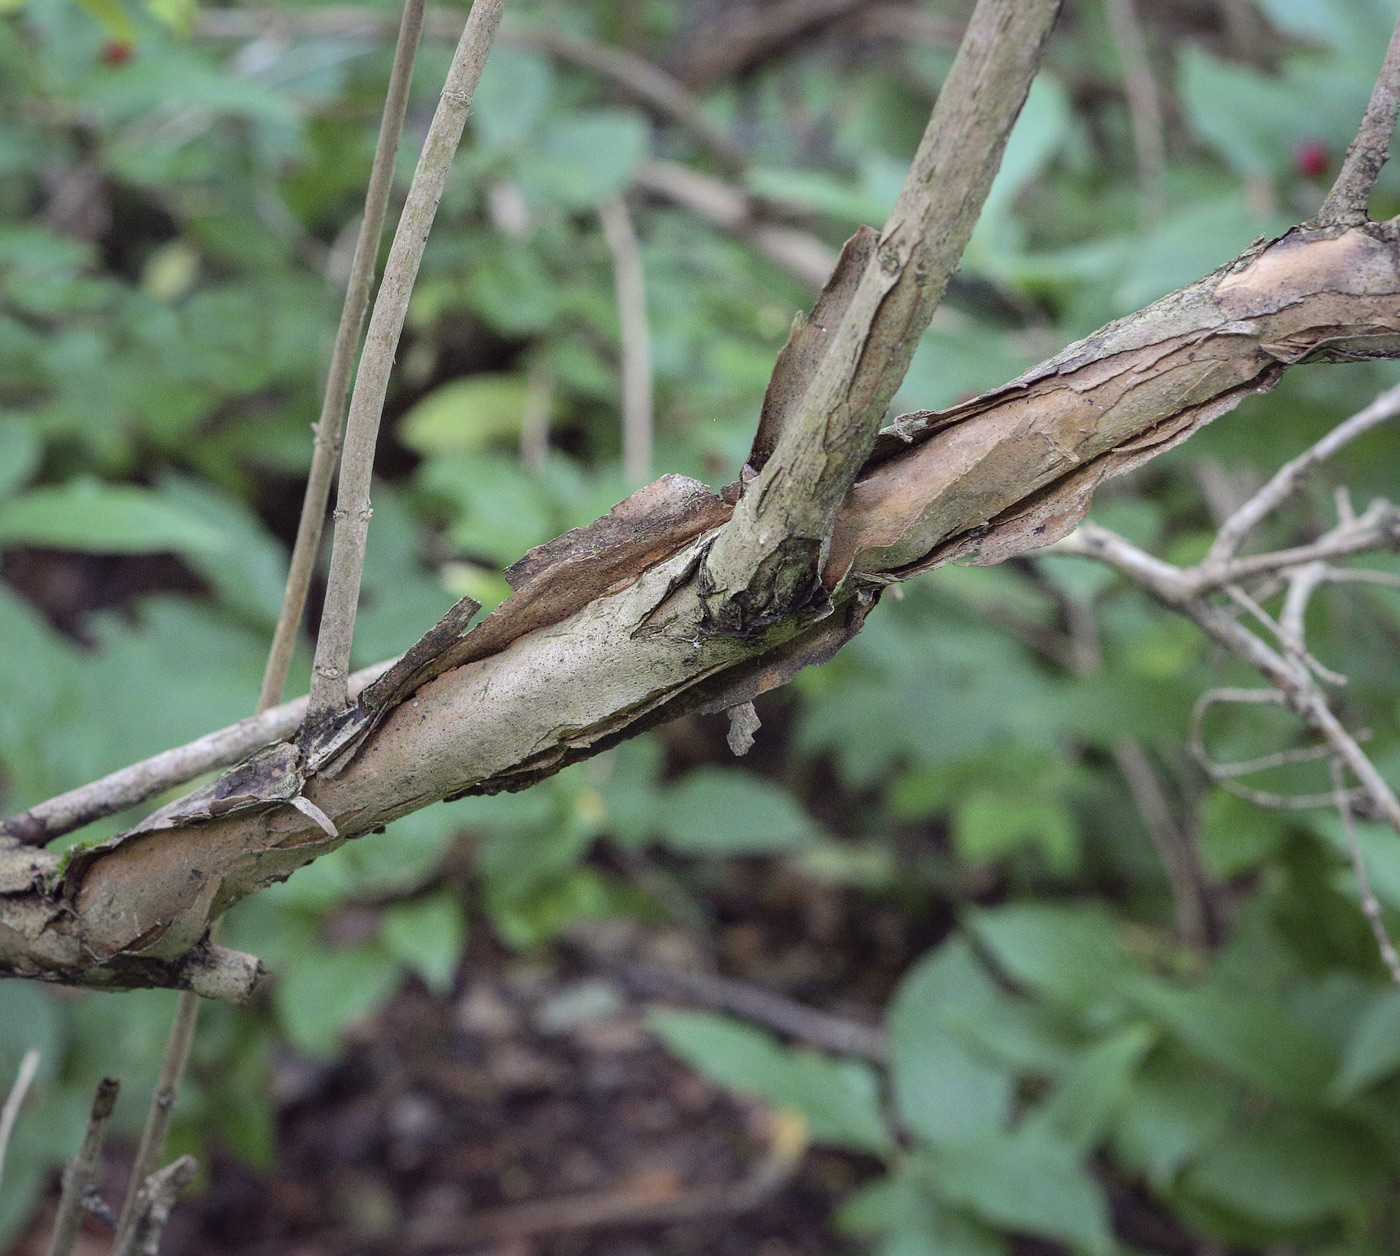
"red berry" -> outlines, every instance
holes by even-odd
[[[134,55],[134,51],[131,45],[125,41],[109,40],[104,45],[99,55],[100,62],[105,65],[115,67],[128,63]]]
[[[1300,176],[1310,179],[1316,179],[1327,173],[1331,164],[1330,152],[1325,142],[1315,138],[1302,140],[1296,145],[1293,156],[1295,170]]]

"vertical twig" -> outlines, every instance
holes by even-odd
[[[157,1256],[161,1236],[177,1194],[192,1182],[199,1166],[193,1155],[185,1155],[146,1177],[137,1193],[132,1223],[125,1234],[118,1234],[111,1256]]]
[[[20,1061],[15,1080],[0,1111],[0,1181],[3,1181],[4,1164],[7,1148],[21,1108],[37,1071],[40,1060],[40,1050],[30,1047]]]
[[[348,285],[330,363],[310,469],[280,613],[269,652],[256,708],[258,715],[277,705],[283,692],[323,530],[325,509],[343,428],[350,373],[368,305],[423,19],[425,0],[406,0]],[[188,991],[180,994],[157,1085],[118,1224],[118,1243],[130,1229],[138,1191],[163,1158],[172,1111],[183,1079],[200,1007],[200,996]]]
[[[598,213],[612,257],[620,327],[622,391],[622,438],[624,469],[630,486],[637,487],[651,478],[653,431],[653,387],[650,337],[642,259],[639,243],[627,208],[622,198],[612,198],[599,204]]]
[[[1317,225],[1357,225],[1366,221],[1369,200],[1381,170],[1388,159],[1390,142],[1400,110],[1400,22],[1397,22],[1365,113],[1355,138],[1349,147],[1338,175],[1313,223]]]
[[[46,1256],[71,1256],[78,1236],[87,1200],[97,1169],[105,1137],[107,1124],[113,1110],[119,1090],[118,1080],[108,1077],[100,1082],[92,1108],[89,1122],[81,1145],[75,1157],[64,1170],[61,1196]]]
[[[1368,921],[1383,961],[1393,980],[1400,986],[1400,956],[1384,924],[1381,906],[1373,889],[1356,829],[1350,794],[1345,785],[1344,770],[1340,756],[1334,754],[1329,761],[1336,805],[1341,819],[1357,884],[1361,908]]]
[[[1141,743],[1131,737],[1114,740],[1112,748],[1113,757],[1128,786],[1136,808],[1148,832],[1166,873],[1172,897],[1178,934],[1182,942],[1200,951],[1210,945],[1212,929],[1209,885],[1194,838],[1175,819],[1163,788]]]
[[[527,370],[527,382],[519,445],[519,454],[522,466],[528,473],[537,474],[543,470],[548,450],[549,424],[554,398],[554,381],[552,368],[540,356],[531,360]]]
[[[1111,32],[1120,60],[1132,129],[1138,169],[1142,226],[1151,227],[1160,220],[1164,208],[1165,132],[1161,103],[1148,52],[1145,34],[1135,0],[1104,0]]]
[[[351,399],[338,485],[334,535],[326,599],[317,644],[310,693],[309,718],[325,717],[346,707],[347,679],[370,514],[370,485],[380,420],[393,362],[428,235],[465,125],[468,109],[502,16],[505,0],[475,0],[456,50],[406,200],[374,307]]]
[[[406,0],[363,212],[357,236],[348,286],[332,353],[319,421],[315,426],[313,454],[281,608],[256,708],[259,713],[279,703],[284,689],[321,539],[331,482],[337,464],[354,361],[369,304],[395,164],[422,25],[425,0]]]
[[[185,990],[180,996],[166,1047],[161,1069],[117,1224],[114,1251],[131,1238],[133,1228],[138,1222],[141,1192],[163,1157],[174,1107],[180,1091],[189,1057],[201,1003],[200,996]]]

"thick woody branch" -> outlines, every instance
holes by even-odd
[[[731,509],[701,486],[672,475],[643,490],[597,524],[534,552],[511,570],[517,593],[470,632],[458,623],[411,652],[369,725],[348,735],[343,761],[301,762],[299,747],[284,743],[306,797],[332,820],[341,836],[332,838],[275,791],[237,790],[73,856],[63,870],[49,853],[15,847],[0,859],[0,970],[82,984],[192,984],[179,959],[197,947],[211,916],[350,838],[441,797],[522,788],[570,763],[686,710],[718,710],[750,699],[831,653],[859,628],[871,600],[846,586],[825,620],[794,617],[750,638],[708,632],[696,572],[707,545]],[[1095,485],[1156,455],[1250,394],[1272,387],[1287,363],[1316,358],[1400,356],[1400,248],[1389,226],[1342,233],[1294,232],[1120,324],[1105,329],[1004,388],[947,412],[912,416],[880,441],[840,512],[836,541],[869,586],[960,557],[988,563],[1049,543],[1078,522]],[[1217,607],[1211,609],[1225,633],[1240,633],[1291,677],[1298,668]]]
[[[980,0],[889,220],[879,237],[866,229],[851,239],[808,324],[797,329],[775,367],[749,466],[757,474],[703,562],[708,612],[714,627],[749,634],[822,599],[846,573],[846,567],[828,565],[824,586],[819,577],[837,510],[872,446],[880,423],[967,243],[1039,64],[1041,51],[1059,9],[1058,0]]]
[[[208,788],[68,861],[14,844],[0,852],[0,972],[99,986],[193,984],[190,967],[208,958],[207,924],[230,905],[343,843],[437,799],[521,788],[679,713],[728,709],[784,682],[803,666],[826,659],[858,630],[881,585],[956,559],[991,563],[1049,543],[1074,528],[1098,483],[1155,457],[1304,361],[1400,357],[1400,243],[1394,223],[1298,229],[1129,318],[1109,326],[1010,384],[950,410],[905,416],[878,439],[837,512],[825,571],[857,575],[829,580],[833,607],[824,617],[802,610],[741,634],[714,631],[714,588],[701,570],[735,507],[693,481],[669,475],[641,490],[596,523],[533,551],[507,573],[516,593],[470,630],[471,605],[457,608],[326,730],[266,748]],[[1204,625],[1272,679],[1310,679],[1306,660],[1275,648],[1202,596]],[[1181,598],[1192,594],[1179,572],[1140,553],[1132,559]],[[803,374],[790,363],[780,415],[804,405]],[[816,378],[827,351],[810,337],[792,356]],[[1363,763],[1338,750],[1353,775],[1369,790]]]
[[[1356,226],[1366,221],[1369,200],[1380,173],[1389,156],[1390,143],[1400,111],[1400,22],[1397,22],[1367,108],[1356,137],[1349,147],[1336,180],[1313,222],[1320,226]]]

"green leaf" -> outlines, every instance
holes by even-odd
[[[1241,799],[1222,788],[1217,787],[1207,792],[1202,808],[1199,841],[1202,853],[1214,874],[1222,880],[1230,880],[1263,862],[1280,848],[1287,836],[1288,828],[1277,813]]]
[[[1079,836],[1073,820],[1064,804],[1057,799],[1028,796],[993,786],[971,792],[958,806],[953,829],[954,842],[960,855],[974,863],[996,862],[1027,849],[1039,850],[1052,871],[1064,877],[1072,873],[1077,865],[1080,852]]]
[[[977,1221],[948,1207],[914,1174],[906,1174],[878,1179],[857,1190],[842,1207],[837,1222],[843,1232],[880,1240],[875,1249],[879,1256],[1005,1256],[1006,1240]]]
[[[682,853],[718,856],[768,853],[809,843],[814,833],[811,821],[786,791],[749,773],[736,769],[701,767],[690,772],[663,793],[656,821],[659,833],[667,846]]]
[[[1142,1172],[1154,1187],[1161,1189],[1169,1185],[1183,1167],[1214,1142],[1236,1112],[1241,1087],[1224,1080],[1214,1070],[1200,1068],[1179,1049],[1153,1052],[1128,1093],[1114,1133],[1114,1152],[1128,1168]]]
[[[554,71],[551,61],[542,54],[519,48],[497,47],[487,62],[472,101],[471,116],[472,128],[479,144],[487,149],[508,150],[517,148],[525,142],[548,106],[553,88]]]
[[[1049,1000],[1078,1009],[1091,1007],[1114,995],[1132,971],[1111,918],[1094,907],[1064,907],[1029,903],[973,913],[967,918],[972,931],[1009,975]]]
[[[1380,995],[1365,1012],[1345,1048],[1340,1067],[1329,1088],[1329,1093],[1339,1099],[1351,1099],[1400,1068],[1400,991],[1392,990]]]
[[[1089,1256],[1107,1256],[1115,1249],[1109,1227],[1107,1203],[1097,1182],[1088,1174],[1072,1149],[1033,1128],[1010,1134],[985,1134],[939,1151],[930,1160],[932,1186],[944,1200],[966,1208],[991,1225],[1066,1243]]]
[[[469,453],[496,439],[516,436],[520,429],[529,386],[523,375],[482,373],[455,380],[436,388],[416,403],[399,422],[398,435],[401,441],[422,455]]]
[[[443,892],[425,898],[406,901],[386,908],[380,922],[380,939],[389,954],[420,975],[429,988],[439,994],[449,993],[465,946],[466,928],[460,904],[454,894]]]
[[[281,609],[289,558],[283,546],[269,533],[255,512],[239,501],[213,489],[208,484],[183,477],[167,476],[160,481],[160,492],[168,501],[184,508],[218,530],[226,542],[217,555],[201,550],[187,552],[189,562],[217,593],[221,601],[256,624],[275,625]]]
[[[521,167],[521,182],[528,196],[574,209],[590,208],[606,198],[620,194],[629,185],[633,170],[645,155],[649,141],[649,126],[639,114],[618,109],[582,108],[542,125],[535,147]]]
[[[648,1017],[649,1024],[677,1055],[724,1087],[759,1096],[778,1108],[793,1108],[803,1114],[814,1142],[877,1154],[887,1153],[893,1144],[880,1112],[876,1076],[866,1064],[851,1060],[837,1060],[813,1052],[783,1048],[773,1037],[731,1018],[706,1012],[656,1011]]]
[[[317,947],[300,949],[287,963],[274,987],[274,1001],[281,1025],[294,1045],[303,1052],[324,1057],[336,1054],[343,1029],[372,1012],[386,1000],[399,982],[399,964],[379,947],[362,945],[329,951]]]
[[[1183,1188],[1268,1226],[1307,1227],[1360,1207],[1367,1194],[1379,1186],[1387,1174],[1387,1156],[1360,1128],[1284,1111],[1269,1111],[1255,1121],[1234,1123],[1219,1142],[1186,1174]]]
[[[1337,1065],[1337,1054],[1332,1045],[1294,1021],[1277,999],[1207,984],[1186,990],[1144,980],[1132,983],[1131,996],[1134,1002],[1201,1056],[1232,1071],[1239,1078],[1270,1093],[1305,1104],[1318,1104]]]
[[[32,423],[24,418],[0,415],[0,499],[5,498],[24,484],[37,466],[42,452],[41,445]]]
[[[103,484],[91,479],[79,479],[59,487],[34,489],[0,503],[0,546],[24,544],[92,553],[140,553],[164,551],[203,555],[220,554],[228,543],[218,529],[194,511],[159,491],[126,484]]]
[[[933,1143],[953,1141],[1005,1126],[1015,1085],[1010,1075],[971,1050],[965,1041],[948,1029],[945,1018],[947,1013],[948,966],[944,952],[934,952],[907,974],[898,987],[890,1010],[891,1080],[899,1116],[910,1131]]]
[[[1156,1033],[1146,1025],[1132,1025],[1087,1048],[1063,1075],[1048,1098],[1028,1120],[1029,1124],[1042,1126],[1052,1136],[1080,1154],[1086,1154],[1097,1146],[1126,1100],[1141,1062],[1155,1040]]]

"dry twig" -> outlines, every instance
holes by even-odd
[[[454,56],[404,206],[371,318],[350,404],[337,495],[336,520],[327,590],[313,669],[309,714],[311,720],[331,715],[347,706],[349,664],[370,514],[370,483],[381,415],[395,355],[423,252],[465,123],[468,110],[502,15],[505,0],[475,0]]]
[[[612,258],[620,332],[622,391],[621,405],[623,462],[626,479],[632,488],[643,484],[651,475],[654,415],[651,343],[641,248],[625,203],[621,198],[612,198],[598,205],[598,213]]]
[[[391,74],[362,217],[357,235],[348,286],[331,357],[320,416],[316,425],[312,459],[281,607],[257,704],[259,715],[280,702],[284,690],[320,544],[331,483],[337,465],[354,361],[370,300],[378,254],[424,12],[424,0],[407,0],[402,15]]]
[[[106,1134],[106,1128],[119,1092],[119,1081],[108,1076],[99,1083],[82,1143],[75,1157],[64,1169],[61,1196],[46,1256],[71,1256],[88,1203]]]
[[[111,1256],[157,1256],[162,1233],[177,1195],[193,1181],[199,1165],[193,1156],[185,1155],[146,1177],[136,1195],[130,1223],[124,1233],[120,1229]]]
[[[31,1047],[25,1053],[18,1068],[16,1077],[0,1110],[0,1182],[3,1181],[4,1163],[9,1143],[20,1111],[41,1061],[39,1049]]]

